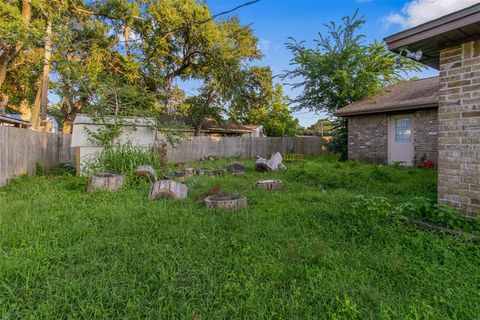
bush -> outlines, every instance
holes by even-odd
[[[156,170],[161,170],[164,166],[165,160],[161,155],[150,148],[138,147],[127,145],[120,145],[120,144],[113,147],[107,147],[103,149],[103,151],[88,159],[83,173],[112,172],[126,174],[132,174],[139,165],[150,165]]]
[[[423,197],[416,197],[409,201],[394,206],[387,198],[381,197],[374,197],[358,196],[357,201],[352,204],[352,211],[355,215],[367,218],[384,218],[389,216],[402,219],[409,218],[430,222],[447,228],[480,233],[480,220],[468,217],[461,214],[454,208],[449,206],[441,205],[435,203],[431,200]]]

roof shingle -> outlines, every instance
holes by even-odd
[[[381,94],[352,103],[338,110],[335,114],[337,116],[348,116],[366,114],[387,112],[416,109],[438,107],[439,78],[437,77],[423,79],[403,82],[399,84],[385,88],[382,94]]]

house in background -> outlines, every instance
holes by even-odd
[[[390,51],[400,53],[407,48],[410,52],[423,51],[421,62],[440,71],[437,90],[438,102],[437,116],[438,120],[438,199],[440,203],[454,206],[468,214],[480,215],[480,3],[467,8],[393,35],[385,39]],[[415,132],[424,125],[415,121],[423,121],[424,117],[409,116],[402,119],[403,113],[412,115],[411,111],[403,110],[398,119],[391,111],[385,115],[391,128],[395,128],[395,134],[390,136],[397,138],[399,143],[405,140],[413,141],[413,162],[423,153],[415,154],[415,139],[419,139],[419,133]],[[376,143],[385,144],[386,137],[379,138],[380,132],[367,139],[358,141],[354,147],[360,151],[360,147],[369,148]],[[364,131],[364,136],[370,135],[372,124],[368,121],[363,125],[354,120],[350,128],[360,134]],[[424,94],[418,94],[419,100],[435,93],[422,90],[420,86],[413,85],[413,93],[418,89]],[[426,84],[430,80],[426,79],[416,84]],[[349,155],[357,157],[355,149]],[[411,152],[411,142],[407,142],[409,146]]]
[[[200,132],[200,136],[211,136],[215,137],[228,136],[232,137],[236,136],[251,137],[263,137],[267,136],[263,133],[263,126],[259,125],[241,125],[234,123],[230,121],[225,121],[220,123],[213,119],[205,119],[202,123]],[[188,120],[184,119],[183,123],[187,125],[191,125]],[[192,136],[195,130],[191,129],[191,134]]]
[[[27,121],[22,120],[12,116],[9,114],[5,114],[1,115],[0,113],[0,126],[8,126],[20,128],[24,128],[26,129],[31,127],[31,124]]]
[[[386,88],[382,94],[370,98],[355,102],[337,111],[335,115],[348,118],[348,158],[352,160],[358,160],[368,163],[391,164],[399,162],[409,166],[420,165],[425,161],[431,161],[437,166],[438,150],[438,100],[439,78],[435,77],[420,80],[403,82],[397,85]]]
[[[186,139],[193,139],[195,132],[193,125],[186,118],[178,116],[164,116],[158,120],[161,128],[157,130],[159,124],[152,118],[131,117],[123,118],[121,123],[122,128],[120,136],[114,139],[116,144],[129,144],[133,146],[148,148],[165,142],[169,131],[180,132]],[[78,114],[75,119],[72,132],[72,141],[71,146],[75,148],[77,167],[79,174],[85,165],[90,159],[103,150],[99,144],[92,140],[90,132],[95,132],[100,129],[104,128],[105,124],[114,124],[116,120],[112,117],[108,117],[102,122],[93,119],[86,115]],[[212,140],[218,141],[223,137],[257,137],[263,134],[262,126],[241,126],[228,121],[222,122],[220,125],[216,120],[207,119],[202,122],[200,136],[204,137],[208,137]]]

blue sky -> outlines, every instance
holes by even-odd
[[[243,24],[251,24],[256,36],[259,38],[260,46],[265,56],[259,64],[270,66],[274,74],[279,74],[288,67],[291,55],[284,45],[290,36],[298,40],[304,40],[311,44],[320,32],[326,29],[323,24],[333,20],[338,22],[343,16],[353,14],[357,8],[367,21],[361,31],[366,36],[365,40],[366,44],[375,40],[381,40],[389,35],[402,30],[407,26],[400,24],[390,24],[386,21],[393,15],[402,14],[402,10],[409,1],[397,0],[337,0],[333,1],[325,0],[262,0],[258,3],[241,9],[235,12]],[[207,0],[213,14],[230,9],[247,1],[245,0]],[[300,111],[293,114],[300,120],[301,125],[309,126],[325,115],[304,111]],[[418,76],[423,77],[433,76],[438,73],[433,70],[426,70]],[[294,92],[285,87],[286,92],[291,96],[296,96]],[[194,94],[195,90],[187,87],[187,93]]]

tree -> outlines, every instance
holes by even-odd
[[[307,129],[320,135],[323,136],[326,134],[328,135],[333,128],[333,123],[328,119],[319,119],[316,123],[307,128]]]
[[[267,136],[293,136],[297,134],[298,120],[293,118],[288,104],[288,97],[284,97],[282,85],[276,84],[274,88],[271,100],[266,104],[268,105],[258,108],[254,108],[250,110],[250,113],[245,120],[249,123],[262,125]]]
[[[252,29],[247,26],[242,26],[237,18],[217,19],[222,15],[257,1],[251,1],[230,11],[212,15],[204,0],[169,0],[155,1],[133,0],[34,0],[4,0],[0,6],[0,16],[5,19],[0,22],[0,87],[3,98],[0,104],[0,113],[11,98],[9,107],[29,109],[33,100],[36,111],[40,101],[46,106],[49,83],[49,77],[53,80],[49,87],[62,99],[56,110],[61,117],[64,132],[68,133],[78,111],[83,110],[98,114],[109,112],[124,115],[142,114],[153,109],[159,112],[177,112],[187,106],[181,101],[185,95],[179,90],[177,80],[203,80],[203,86],[200,95],[210,96],[208,105],[202,104],[204,108],[214,107],[208,112],[192,113],[212,115],[213,109],[219,115],[217,106],[223,106],[232,96],[231,84],[236,80],[240,70],[251,61],[261,57]],[[11,66],[22,66],[22,73],[18,69]],[[42,108],[42,115],[46,116],[46,110]],[[8,84],[4,85],[4,78],[8,79]]]
[[[383,87],[400,82],[407,71],[419,70],[419,65],[408,59],[403,59],[400,65],[396,64],[396,55],[389,52],[383,43],[376,42],[366,45],[362,43],[364,36],[358,33],[365,21],[362,17],[358,17],[358,10],[352,17],[347,16],[343,18],[341,24],[331,22],[326,25],[327,30],[325,34],[320,33],[314,48],[307,48],[305,42],[298,42],[293,39],[286,45],[293,55],[291,63],[294,68],[284,74],[284,78],[300,80],[292,86],[303,90],[295,100],[298,109],[308,109],[316,112],[323,111],[333,117],[336,110],[353,102],[378,93]],[[338,118],[335,123],[333,150],[340,153],[345,160],[347,146],[346,121]]]
[[[7,72],[11,67],[15,60],[21,55],[20,59],[29,62],[28,53],[24,50],[31,46],[38,38],[42,28],[41,21],[36,20],[34,24],[31,24],[32,16],[32,4],[30,0],[15,1],[5,0],[0,6],[0,15],[2,18],[0,22],[0,33],[2,36],[0,40],[0,113],[3,113],[11,96],[12,89],[16,88],[23,87],[22,93],[24,98],[29,86],[26,85],[26,79],[32,74],[22,74],[26,77],[19,79],[9,88],[5,89],[4,84],[7,77]]]
[[[254,66],[252,67],[238,70],[235,81],[230,87],[231,93],[231,103],[229,115],[232,121],[239,123],[246,123],[249,115],[254,110],[262,108],[266,110],[273,97],[273,92],[272,73],[270,67],[262,67]]]

